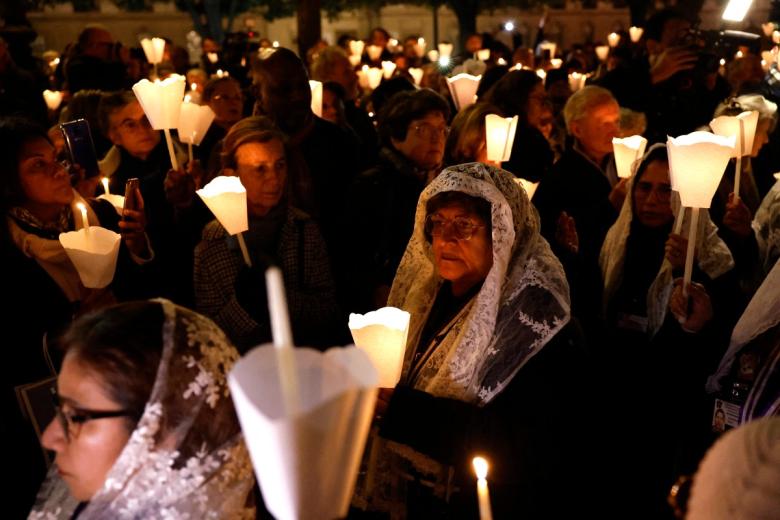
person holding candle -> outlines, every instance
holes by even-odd
[[[130,91],[121,91],[104,95],[99,108],[99,117],[102,130],[114,145],[99,163],[102,176],[109,177],[109,186],[112,193],[123,194],[128,179],[138,177],[149,223],[148,233],[158,261],[155,285],[159,295],[169,297],[178,303],[189,304],[193,303],[192,274],[192,254],[204,225],[210,220],[210,213],[197,199],[195,192],[202,175],[197,163],[184,166],[179,170],[172,170],[170,155],[160,132],[153,129],[134,93]],[[180,165],[187,164],[187,153],[176,143],[173,148]]]
[[[500,166],[487,160],[487,147],[485,131],[485,117],[489,114],[501,114],[500,110],[492,104],[485,102],[479,102],[469,106],[458,112],[452,122],[450,131],[445,146],[443,165],[450,166],[470,162],[478,162]]]
[[[131,517],[136,518],[254,518],[253,471],[227,385],[227,374],[240,355],[213,321],[164,299],[120,304],[86,315],[75,321],[63,337],[64,360],[57,381],[55,415],[42,434],[42,445],[56,454],[54,462],[29,518],[86,519]]]
[[[547,97],[542,80],[533,70],[512,70],[503,76],[484,96],[484,101],[494,104],[505,117],[519,116],[510,159],[502,166],[507,170],[531,182],[540,182],[549,172],[553,162],[553,152],[547,140],[539,129],[543,107]]]
[[[145,276],[152,253],[145,235],[143,209],[127,211],[122,222],[109,202],[93,199],[85,200],[73,190],[66,166],[56,159],[55,151],[44,129],[27,120],[12,118],[0,118],[0,210],[4,219],[0,231],[0,246],[4,269],[3,294],[7,304],[0,316],[0,322],[8,347],[8,362],[4,364],[0,378],[3,382],[0,404],[4,418],[0,423],[0,440],[12,447],[10,463],[17,471],[8,491],[12,501],[3,505],[14,516],[26,514],[40,480],[43,463],[31,423],[23,417],[14,392],[14,386],[35,382],[52,374],[41,344],[53,343],[59,333],[76,315],[114,302],[118,298],[127,299],[144,295]],[[123,239],[113,284],[105,289],[91,289],[84,287],[77,271],[58,239],[60,234],[83,227],[81,214],[75,205],[78,201],[84,205],[90,224],[122,232]]]
[[[708,414],[703,385],[725,346],[724,341],[738,313],[730,302],[736,287],[733,257],[708,218],[698,237],[696,283],[690,287],[694,302],[709,312],[711,326],[697,334],[690,332],[700,328],[694,322],[680,321],[668,310],[675,277],[681,277],[686,255],[687,239],[672,233],[674,214],[666,146],[658,143],[650,148],[637,167],[628,187],[628,193],[616,223],[610,228],[601,251],[600,261],[604,283],[603,299],[606,319],[606,337],[597,349],[605,372],[610,375],[610,385],[617,401],[625,395],[631,395],[631,404],[608,430],[614,435],[612,457],[605,457],[607,461],[615,463],[621,476],[617,494],[628,504],[648,512],[648,517],[656,518],[664,512],[666,495],[678,472],[692,470],[707,442],[707,434],[701,427],[701,417]],[[643,447],[626,460],[622,456],[638,444]],[[648,409],[654,409],[652,422],[648,423]]]
[[[205,227],[202,240],[195,250],[194,280],[197,308],[217,322],[242,351],[258,344],[270,341],[271,335],[265,288],[265,269],[271,265],[279,265],[284,275],[295,344],[305,346],[332,346],[343,331],[336,330],[339,313],[325,245],[315,222],[303,212],[288,205],[288,150],[285,137],[268,118],[254,116],[243,120],[233,126],[223,142],[223,175],[237,175],[246,189],[249,218],[249,230],[243,233],[253,267],[246,266],[236,241],[216,219]]]
[[[584,389],[580,376],[584,360],[575,326],[570,321],[568,287],[562,267],[539,232],[538,217],[524,193],[508,173],[478,162],[446,168],[422,193],[417,208],[414,230],[395,278],[388,303],[412,314],[401,382],[394,390],[381,393],[378,409],[383,418],[379,433],[388,445],[373,474],[375,485],[364,490],[372,507],[404,510],[386,490],[400,491],[406,477],[406,490],[417,495],[405,512],[409,518],[476,517],[471,459],[477,452],[491,461],[490,491],[495,518],[569,518],[589,510],[587,482],[578,476],[589,432],[579,430],[575,437],[566,433],[583,419],[579,399],[571,399],[575,388]],[[554,498],[564,489],[569,499]]]

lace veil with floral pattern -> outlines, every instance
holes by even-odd
[[[240,356],[220,329],[209,319],[165,300],[157,300],[164,310],[163,351],[154,386],[142,416],[126,445],[108,474],[104,485],[78,515],[79,520],[104,518],[127,519],[235,519],[254,518],[252,491],[254,475],[227,385],[227,374]],[[69,519],[78,505],[53,467],[42,487],[29,519]]]
[[[470,163],[447,168],[422,192],[417,206],[414,230],[394,280],[388,304],[412,313],[403,374],[408,374],[414,349],[417,344],[442,281],[436,271],[431,245],[423,235],[427,201],[439,193],[457,191],[489,201],[491,209],[493,264],[481,288],[468,308],[438,345],[413,383],[414,387],[436,396],[456,399],[481,405],[488,403],[506,387],[518,371],[558,333],[570,319],[569,287],[560,263],[539,233],[538,216],[523,189],[513,181],[513,175],[497,168],[479,163]]]
[[[601,249],[599,261],[604,282],[603,302],[605,307],[614,296],[622,282],[627,243],[633,218],[632,194],[634,177],[630,177],[626,196],[618,218],[608,232]],[[723,275],[734,267],[734,261],[730,250],[718,235],[718,229],[709,217],[708,211],[700,210],[696,247],[698,254],[697,262],[700,269],[713,279]],[[648,291],[647,298],[648,327],[647,332],[651,337],[655,335],[664,323],[673,287],[673,274],[671,265],[665,257],[658,273]],[[653,151],[659,148],[665,148],[665,144],[655,144],[647,150],[643,158],[632,166],[632,173],[636,172]],[[681,209],[679,193],[672,192],[672,212],[677,217]],[[686,210],[680,233],[687,237],[690,226],[690,210]]]

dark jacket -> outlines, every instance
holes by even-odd
[[[415,215],[418,199],[426,184],[426,172],[418,171],[411,162],[394,149],[385,146],[380,152],[377,165],[359,175],[350,191],[348,207],[350,213],[345,227],[350,230],[351,241],[349,254],[352,310],[364,312],[372,308],[371,296],[374,289],[383,285],[390,286],[414,228]]]
[[[588,441],[599,426],[597,414],[586,417],[583,411],[592,404],[585,384],[586,360],[575,324],[571,324],[561,332],[524,366],[518,372],[504,391],[484,407],[439,397],[401,385],[395,389],[380,429],[381,437],[409,446],[455,469],[453,487],[457,490],[448,505],[438,504],[439,510],[445,518],[477,518],[475,480],[471,462],[475,455],[483,455],[490,463],[488,479],[494,518],[580,518],[592,509],[589,503],[597,497],[589,492],[597,469],[586,463],[590,451],[596,447]],[[424,513],[409,511],[409,518],[432,517],[430,509]],[[409,507],[426,507],[417,502]],[[583,478],[587,470],[591,478]]]

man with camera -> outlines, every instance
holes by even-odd
[[[65,73],[68,89],[72,94],[84,89],[95,89],[105,91],[114,91],[129,87],[129,81],[126,69],[126,64],[129,59],[129,51],[118,42],[114,42],[113,35],[105,28],[98,25],[88,25],[80,34],[70,57],[65,66]]]
[[[691,21],[678,11],[667,9],[655,14],[646,22],[645,31],[646,54],[633,56],[631,60],[608,73],[597,83],[611,91],[621,106],[646,113],[648,122],[646,135],[651,142],[665,141],[667,135],[678,135],[688,133],[709,122],[715,107],[729,92],[727,84],[718,74],[719,61],[707,52],[702,33],[695,29]]]

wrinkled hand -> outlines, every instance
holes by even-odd
[[[744,203],[740,197],[735,200],[734,193],[730,193],[723,221],[723,225],[739,237],[746,238],[752,234],[751,221],[752,223],[752,216],[749,208]]]
[[[558,218],[555,236],[555,240],[559,245],[572,253],[577,254],[579,249],[579,242],[575,220],[565,212],[562,212]]]
[[[176,170],[171,169],[167,173],[164,183],[164,187],[166,198],[171,205],[175,208],[185,208],[190,206],[194,199],[197,187],[195,177],[180,169]]]
[[[665,258],[667,259],[674,269],[683,269],[685,265],[688,245],[688,239],[685,237],[671,233],[665,244]],[[697,251],[694,249],[694,259],[695,259]]]
[[[140,189],[136,188],[136,192],[134,198],[138,207],[133,209],[125,208],[122,213],[122,218],[119,223],[120,232],[124,241],[130,252],[139,257],[145,258],[149,256],[148,246],[145,234],[145,228],[147,223],[144,209],[145,207],[142,195]]]
[[[670,78],[678,72],[693,69],[698,59],[697,54],[689,49],[677,47],[678,48],[670,48],[662,52],[658,57],[655,63],[650,70],[651,78],[651,83],[656,84],[662,82]]]
[[[387,410],[395,388],[380,388],[377,396],[377,400],[375,408],[374,417],[379,418],[383,417]]]
[[[94,198],[100,181],[99,174],[90,178],[86,178],[84,169],[79,165],[74,163],[70,165],[69,172],[74,180],[73,185],[77,192],[84,198]]]
[[[674,283],[675,286],[672,293],[669,306],[670,310],[685,331],[693,333],[698,332],[713,318],[713,310],[710,298],[704,287],[700,284],[693,282],[688,286],[688,298],[683,295],[683,279],[676,279]]]
[[[627,188],[628,178],[621,178],[619,182],[613,187],[608,197],[610,202],[616,211],[620,211],[624,202],[627,192]]]

